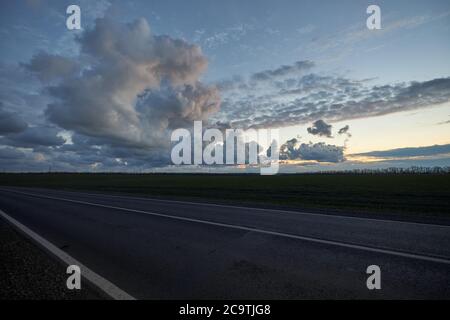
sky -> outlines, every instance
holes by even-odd
[[[171,171],[243,171],[242,166],[221,168],[175,167],[171,164],[171,133],[178,128],[191,128],[195,120],[202,120],[205,128],[258,129],[278,129],[280,133],[281,157],[285,172],[420,166],[450,166],[450,3],[446,0],[418,1],[298,1],[249,0],[245,1],[107,1],[66,1],[25,0],[1,2],[0,17],[0,171],[123,171],[132,172]],[[366,25],[368,5],[377,4],[381,10],[381,30],[369,30]],[[77,4],[81,11],[81,30],[68,30],[66,7]]]

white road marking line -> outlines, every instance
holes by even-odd
[[[178,200],[172,200],[152,198],[136,197],[132,196],[110,195],[99,193],[77,192],[54,190],[50,190],[59,192],[85,195],[90,196],[100,196],[132,200],[149,201],[195,205],[229,208],[237,209],[252,210],[285,214],[289,214],[313,216],[317,216],[347,220],[373,221],[392,224],[394,223],[416,225],[427,227],[426,226],[445,228],[450,228],[450,225],[446,225],[429,223],[414,222],[410,221],[394,220],[382,219],[366,217],[359,217],[333,214],[315,213],[299,211],[282,210],[276,209],[251,207],[232,205],[219,204],[200,202],[194,202]],[[9,189],[2,189],[7,191]]]
[[[191,218],[170,215],[139,210],[100,204],[77,200],[39,195],[16,191],[9,191],[35,197],[69,202],[111,209],[162,217],[181,221],[185,221],[234,229],[247,231],[281,237],[317,243],[330,245],[360,250],[365,251],[385,254],[407,258],[446,264],[450,265],[450,260],[448,259],[398,251],[348,243],[311,237],[297,235],[265,230],[256,228],[216,222]]]
[[[119,288],[87,267],[83,264],[60,249],[21,223],[4,212],[0,208],[0,215],[27,236],[38,243],[41,246],[62,261],[68,265],[76,265],[80,267],[82,277],[86,278],[91,283],[112,298],[116,300],[134,300],[136,299]]]

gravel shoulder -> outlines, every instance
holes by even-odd
[[[68,276],[66,273],[66,266],[48,254],[4,220],[0,218],[0,300],[92,300],[105,299],[106,297],[91,286],[83,278],[81,281],[81,290],[69,290],[66,286],[66,280]]]

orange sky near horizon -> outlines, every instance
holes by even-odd
[[[351,154],[411,147],[418,147],[435,145],[450,144],[450,123],[444,123],[450,119],[450,103],[446,103],[438,106],[368,118],[357,119],[333,123],[332,122],[334,138],[315,137],[307,133],[306,129],[310,125],[294,126],[280,129],[280,136],[283,142],[294,137],[301,136],[300,141],[306,143],[310,141],[315,143],[321,141],[329,144],[344,145],[345,137],[339,137],[336,133],[340,128],[349,125],[352,136],[347,143],[346,154]]]

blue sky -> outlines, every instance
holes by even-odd
[[[139,17],[145,17],[156,34],[165,34],[199,44],[211,62],[205,78],[214,80],[268,69],[300,60],[322,61],[324,69],[353,73],[359,77],[372,77],[377,76],[389,81],[422,80],[446,75],[450,68],[449,56],[450,44],[448,40],[450,7],[448,1],[376,1],[382,10],[382,25],[385,30],[377,33],[365,30],[366,9],[373,1],[292,1],[189,1],[114,1],[112,6],[106,1],[35,1],[3,2],[0,22],[2,43],[8,50],[2,50],[2,60],[7,61],[27,61],[37,49],[47,49],[50,42],[54,50],[71,50],[67,48],[54,48],[53,44],[68,36],[64,19],[66,6],[73,3],[80,3],[83,15],[83,27],[89,28],[95,18],[104,14],[109,7],[111,17],[121,21],[131,21]]]
[[[104,14],[108,8],[116,20],[131,21],[137,17],[145,17],[156,34],[167,34],[200,45],[210,61],[210,67],[205,76],[207,79],[216,80],[238,74],[245,74],[271,68],[301,60],[324,61],[323,69],[349,72],[361,77],[382,77],[387,80],[398,81],[415,79],[422,80],[445,75],[450,69],[449,55],[450,44],[448,40],[450,7],[448,1],[376,1],[382,10],[382,24],[385,30],[380,33],[365,31],[366,7],[374,1],[319,1],[275,1],[271,0],[257,1],[145,1],[114,1],[112,6],[106,1],[37,1],[2,2],[1,23],[1,41],[7,50],[2,50],[2,60],[10,62],[28,60],[34,54],[36,49],[48,49],[48,44],[53,44],[68,36],[65,27],[65,10],[69,4],[80,3],[83,15],[83,27],[89,28],[95,18]],[[53,50],[71,50],[68,48],[57,48]]]
[[[144,18],[145,22],[136,27],[139,32],[149,30],[151,37],[168,36],[174,44],[179,40],[186,44],[177,54],[199,55],[200,63],[189,69],[191,77],[182,80],[184,84],[201,83],[196,93],[218,98],[214,107],[203,109],[199,117],[206,121],[244,127],[275,127],[280,129],[282,138],[287,140],[301,135],[303,143],[323,143],[340,146],[351,162],[351,154],[382,150],[450,143],[449,116],[450,36],[450,2],[444,1],[252,1],[62,1],[27,0],[1,3],[0,38],[2,45],[1,58],[0,101],[4,120],[16,116],[28,124],[28,129],[42,134],[42,139],[51,138],[54,143],[23,143],[31,133],[16,132],[0,135],[0,151],[12,157],[13,153],[27,160],[11,169],[44,168],[50,163],[63,169],[80,168],[110,168],[128,170],[135,159],[137,168],[150,169],[161,162],[158,155],[167,151],[155,149],[173,125],[194,119],[194,115],[176,121],[165,114],[160,123],[169,122],[162,132],[154,129],[159,123],[141,119],[140,94],[151,88],[145,103],[152,103],[151,108],[165,100],[168,88],[164,91],[149,78],[146,83],[133,83],[140,89],[123,105],[116,106],[121,114],[126,110],[131,112],[121,120],[123,126],[134,130],[115,127],[105,121],[94,125],[76,112],[73,94],[62,97],[62,87],[75,88],[74,79],[55,82],[42,81],[43,75],[37,63],[55,63],[55,58],[71,65],[80,65],[83,71],[94,67],[79,48],[92,46],[85,35],[91,30],[99,31],[97,19],[107,18],[117,30],[124,30],[137,19]],[[306,129],[321,119],[331,124],[335,131],[349,124],[351,137],[335,135],[331,138],[308,134]],[[79,4],[82,16],[82,31],[70,31],[65,28],[66,9],[69,4]],[[381,7],[382,30],[366,29],[367,8],[372,3]],[[271,77],[269,81],[254,81],[260,73],[275,75],[284,65],[289,72],[282,76]],[[100,112],[110,112],[99,105],[98,97],[85,100]],[[89,159],[83,155],[94,146],[99,149],[98,158]],[[87,55],[102,62],[105,57],[89,51]],[[450,165],[448,159],[439,155],[440,165]],[[101,98],[105,100],[118,98],[106,93]],[[307,62],[304,68],[296,68],[298,62]],[[151,118],[161,114],[151,109]],[[67,120],[69,114],[79,120]],[[153,142],[143,144],[142,137]],[[189,46],[199,47],[200,54]],[[410,164],[419,163],[416,157]],[[42,60],[35,59],[40,53]]]

